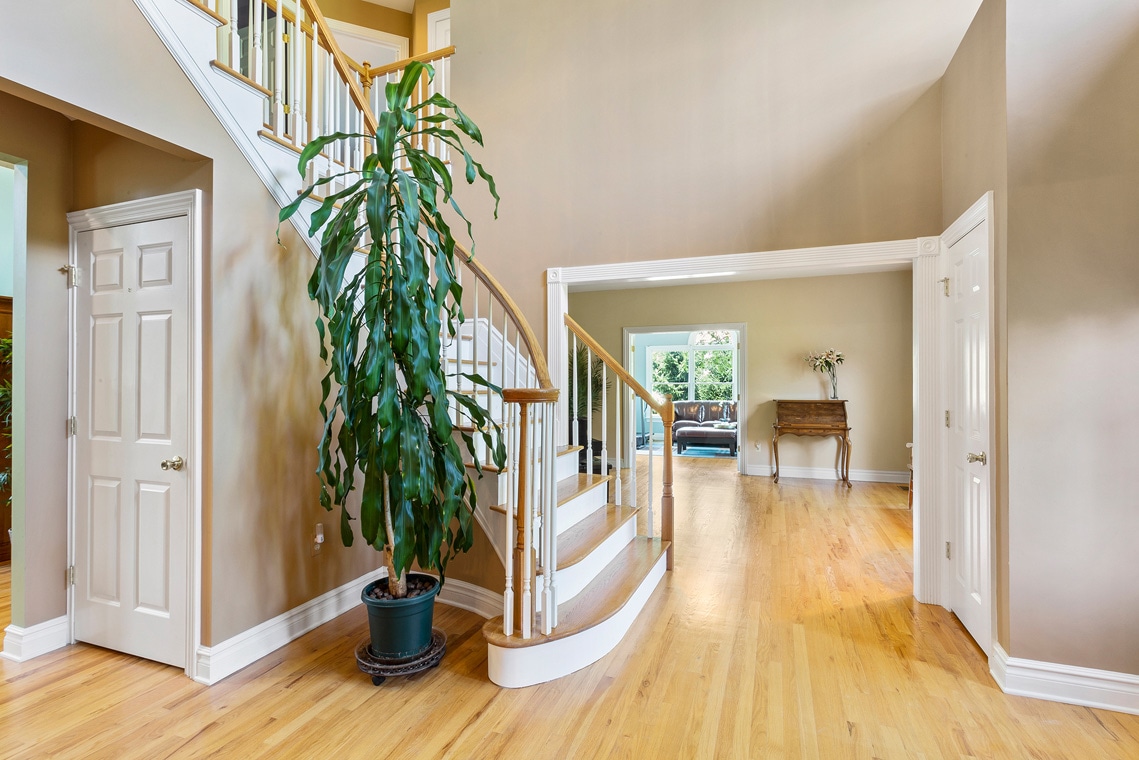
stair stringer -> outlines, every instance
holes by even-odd
[[[221,23],[184,0],[134,0],[136,5],[268,190],[280,207],[290,204],[307,185],[297,170],[298,154],[259,137],[257,132],[263,123],[264,94],[252,89],[242,82],[213,68],[209,63],[217,58],[217,30]],[[319,251],[319,241],[307,234],[312,214],[320,205],[315,201],[306,201],[290,220],[315,257]]]

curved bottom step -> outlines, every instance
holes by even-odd
[[[530,686],[567,675],[595,662],[616,647],[630,628],[665,574],[668,541],[638,537],[591,583],[574,599],[559,606],[559,626],[549,636],[537,632],[529,639],[503,635],[501,617],[487,621],[483,629],[488,645],[488,671],[491,682],[510,688]]]

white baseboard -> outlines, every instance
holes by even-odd
[[[211,647],[198,647],[193,680],[208,685],[214,684],[317,627],[361,604],[361,591],[366,584],[386,575],[385,571],[373,572],[345,584],[278,616]]]
[[[466,610],[488,619],[503,614],[503,595],[475,585],[454,579],[448,579],[437,597],[438,602]]]
[[[3,647],[0,657],[15,662],[22,662],[69,645],[69,628],[68,619],[66,615],[26,628],[10,625],[5,628]]]
[[[850,481],[908,484],[910,476],[909,471],[885,471],[850,469]],[[795,467],[780,466],[780,478],[796,478],[838,481],[837,472],[832,468]],[[750,476],[771,477],[774,473],[774,467],[770,465],[747,465],[746,474]]]
[[[319,626],[339,616],[361,604],[361,593],[364,586],[373,581],[386,576],[386,569],[381,569],[349,582],[293,609],[211,647],[199,647],[197,654],[193,680],[208,685],[214,684]],[[461,580],[449,579],[438,596],[439,602],[464,609],[488,618],[503,614],[503,596]],[[64,622],[66,634],[66,618],[61,618]]]
[[[1139,714],[1139,676],[1115,672],[1010,657],[999,644],[994,643],[990,666],[991,674],[1005,693],[1132,714]]]

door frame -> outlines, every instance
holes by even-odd
[[[566,372],[564,315],[568,313],[569,289],[580,291],[678,285],[690,278],[702,284],[732,281],[789,278],[911,270],[913,281],[913,428],[915,493],[913,503],[913,593],[918,602],[947,606],[943,543],[944,497],[940,478],[943,422],[941,321],[942,265],[941,237],[935,237],[811,248],[547,268],[547,357],[550,373],[559,386]],[[561,393],[558,423],[567,418],[568,404]]]
[[[183,216],[188,220],[188,283],[190,290],[188,323],[189,335],[189,370],[188,450],[192,466],[188,468],[187,489],[187,595],[186,675],[196,679],[197,663],[196,654],[201,642],[202,541],[203,451],[203,315],[202,304],[203,282],[203,192],[196,189],[69,213],[69,266],[77,266],[77,237],[80,232]],[[76,367],[77,327],[77,288],[71,287],[68,293],[68,417],[74,417],[77,407]],[[67,546],[69,567],[75,565],[75,468],[77,437],[69,434],[67,476],[68,509]],[[74,585],[69,584],[67,595],[68,639],[75,644]]]
[[[941,234],[940,239],[941,277],[949,277],[949,249],[977,227],[987,223],[986,242],[988,248],[987,285],[987,387],[989,411],[988,439],[985,443],[990,470],[988,488],[989,520],[989,543],[986,561],[989,574],[989,630],[986,636],[990,653],[995,650],[998,615],[997,594],[997,570],[995,545],[998,538],[996,517],[998,512],[997,487],[1000,460],[995,443],[995,428],[999,418],[994,412],[997,389],[996,305],[995,206],[994,192],[988,191]],[[952,502],[949,429],[944,426],[941,430],[942,453],[938,478],[943,508],[941,518],[941,543],[953,541],[953,510],[957,507]],[[949,299],[943,296],[940,308],[940,320],[942,327],[941,360],[941,387],[943,410],[951,409],[951,393],[952,349],[949,325],[952,318]],[[942,606],[952,610],[952,571],[955,560],[945,557],[943,552],[939,555],[944,567],[942,574]]]
[[[747,433],[746,414],[741,413],[747,408],[746,362],[747,358],[747,323],[702,323],[677,325],[622,327],[622,361],[627,370],[633,375],[632,335],[674,332],[696,332],[714,330],[736,331],[739,344],[736,350],[736,375],[738,436],[737,455],[737,469],[741,475],[747,475],[746,458],[746,449]],[[626,461],[632,461],[632,451],[622,454]],[[646,386],[651,388],[651,382]]]

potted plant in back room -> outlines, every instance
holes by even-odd
[[[837,386],[837,366],[843,363],[845,358],[842,352],[832,349],[808,354],[804,360],[816,371],[826,374],[829,378],[831,390],[831,399],[838,399]]]
[[[590,447],[588,436],[588,416],[600,412],[602,408],[603,363],[599,357],[594,356],[591,363],[589,349],[583,344],[578,344],[576,351],[576,364],[573,347],[568,350],[568,367],[576,367],[576,386],[572,382],[568,391],[570,404],[576,424],[576,443],[571,430],[569,443],[585,447],[579,455],[579,465],[582,472],[586,471],[587,451]],[[597,442],[593,452],[594,457],[600,456],[600,440],[593,439]],[[611,378],[606,378],[605,387],[606,391],[613,386]],[[595,471],[600,471],[599,464]]]
[[[506,461],[500,428],[472,398],[449,389],[441,357],[442,341],[455,339],[464,320],[461,289],[456,272],[456,241],[441,211],[448,204],[471,230],[453,197],[449,166],[420,148],[423,135],[434,137],[463,159],[468,184],[482,176],[497,207],[498,197],[493,180],[464,148],[463,136],[482,145],[479,128],[452,102],[438,94],[415,106],[409,101],[421,78],[435,75],[431,66],[413,61],[398,82],[385,87],[387,110],[380,115],[362,170],[319,180],[279,214],[286,221],[317,188],[341,177],[348,187],[325,198],[311,218],[310,235],[321,233],[320,253],[308,286],[321,311],[316,323],[328,372],[322,382],[324,431],[318,447],[322,505],[329,510],[339,507],[341,542],[351,547],[356,533],[347,500],[353,491],[360,490],[358,534],[383,555],[388,576],[363,590],[369,609],[372,655],[389,659],[414,657],[431,647],[431,610],[450,559],[472,547],[476,492],[454,432],[451,410],[457,408],[474,430],[479,430],[500,469]],[[299,164],[300,175],[328,143],[359,136],[339,133],[314,140],[303,149]],[[350,260],[363,245],[366,259],[358,272],[350,273]],[[478,465],[473,435],[462,432],[468,455]],[[477,374],[462,375],[494,393],[501,392]],[[408,574],[414,561],[423,571],[438,571],[439,581],[426,574]]]

